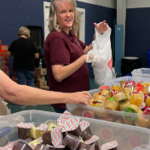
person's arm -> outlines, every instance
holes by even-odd
[[[18,84],[13,81],[6,75],[0,70],[0,97],[7,100],[8,101],[16,104],[25,105],[32,105],[51,104],[64,103],[71,104],[82,103],[88,105],[89,105],[89,101],[91,98],[90,94],[87,92],[66,93],[64,93],[48,91],[40,89]]]
[[[71,75],[76,71],[85,63],[87,55],[85,55],[87,54],[83,55],[74,62],[70,64],[65,66],[63,65],[52,65],[52,70],[54,77],[57,82],[60,82]]]
[[[37,53],[35,53],[35,57],[36,59],[39,58],[39,54]]]

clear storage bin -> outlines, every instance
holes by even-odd
[[[144,78],[142,77],[150,78],[150,68],[143,68],[139,69],[136,69],[131,72],[132,76],[135,77],[140,77]]]
[[[120,123],[120,120],[125,124],[136,126],[137,126],[137,121],[139,124],[140,117],[142,117],[142,115],[131,113],[121,111],[109,110],[107,109],[90,106],[88,106],[80,104],[75,104],[77,105],[67,105],[67,109],[74,115],[81,116],[83,116],[84,113],[86,113],[85,117],[91,117],[96,119],[109,121],[113,122],[117,122]],[[142,81],[146,82],[150,82],[150,78],[137,77],[125,76],[123,77],[121,77],[107,81],[103,84],[110,86],[110,89],[114,84],[120,86],[120,81],[133,81],[133,79],[136,83]],[[101,91],[98,89],[93,89],[95,90],[90,90],[89,92],[92,96],[95,93]],[[141,124],[139,125],[147,128],[150,128],[150,126],[142,125]],[[146,116],[146,119],[150,120],[150,116]]]
[[[144,81],[144,82],[150,82],[150,78],[149,78],[145,76],[145,77],[144,76],[123,76],[123,77],[119,77],[120,78],[112,79],[112,80],[108,80],[108,81],[104,82],[104,85],[107,85],[110,86],[111,89],[112,85],[116,84],[115,85],[117,85],[120,86],[120,81],[135,81],[136,83],[141,81]],[[149,73],[150,73],[150,70],[149,70]],[[150,77],[150,74],[149,74],[149,77]],[[137,69],[138,70],[138,69]]]
[[[99,138],[99,144],[100,146],[105,143],[113,140],[117,140],[119,145],[118,146],[118,150],[131,150],[135,147],[139,146],[143,146],[147,147],[147,150],[149,150],[150,148],[150,130],[145,128],[137,127],[121,124],[93,119],[86,118],[80,117],[80,120],[86,120],[90,122],[90,127],[93,134],[98,136]],[[1,119],[0,124],[0,130],[6,123],[6,126],[13,124],[12,119],[13,118],[23,117],[26,123],[27,122],[34,122],[36,127],[37,126],[41,124],[48,120],[54,120],[56,121],[57,119],[61,114],[49,112],[33,110],[29,110],[31,111],[24,111],[13,114],[5,117]],[[10,133],[6,135],[0,139],[0,148],[9,142],[13,141],[18,140],[18,132],[17,127],[9,127],[11,128]],[[2,127],[1,125],[2,123]]]

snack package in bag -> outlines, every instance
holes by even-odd
[[[110,27],[102,34],[100,34],[95,28],[95,34],[96,38],[92,43],[93,49],[88,52],[86,62],[88,63],[92,63],[93,70],[95,78],[95,82],[98,87],[100,87],[106,81],[112,79],[112,54],[110,38],[111,33],[111,29]],[[93,59],[92,60],[89,58],[93,57]]]

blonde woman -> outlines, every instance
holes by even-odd
[[[50,12],[49,25],[50,34],[47,36],[44,47],[44,53],[46,61],[47,69],[48,69],[49,81],[50,90],[54,91],[69,92],[86,91],[90,90],[89,75],[88,66],[87,68],[86,59],[88,51],[92,49],[92,44],[88,46],[87,46],[74,35],[78,31],[79,27],[79,15],[76,9],[76,2],[73,0],[51,0]],[[106,30],[107,30],[107,25],[104,20],[103,24],[97,25],[95,22],[94,24],[99,32],[102,33]],[[52,106],[54,107],[56,112],[63,112],[66,108],[65,104],[58,104]],[[85,97],[82,98],[85,99]]]
[[[13,68],[15,71],[18,79],[18,83],[23,85],[28,84],[26,85],[30,86],[34,87],[34,71],[35,69],[34,58],[38,58],[39,56],[37,52],[37,50],[33,43],[28,39],[30,36],[30,30],[28,28],[24,27],[20,27],[18,31],[18,33],[19,39],[13,41],[9,48],[9,51],[14,54],[14,59]]]

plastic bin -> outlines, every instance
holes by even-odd
[[[73,115],[82,116],[83,113],[87,111],[90,116],[88,114],[87,117],[92,117],[96,119],[104,120],[109,121],[118,122],[118,120],[122,120],[123,119],[125,124],[127,124],[135,126],[138,117],[142,116],[142,115],[130,113],[126,113],[122,111],[106,110],[108,109],[94,107],[90,106],[86,106],[81,104],[78,104],[74,105],[67,105],[67,108]],[[113,84],[120,86],[120,81],[133,81],[133,79],[136,83],[141,81],[150,82],[150,78],[137,77],[125,76],[123,77],[122,77],[110,80],[105,82],[104,85],[109,85],[111,89]],[[95,93],[101,91],[98,89],[93,89],[95,90],[90,90],[89,92],[92,96]],[[148,117],[146,118],[150,120],[150,116],[146,116]],[[133,122],[131,121],[129,120],[133,120]],[[125,119],[123,118],[124,116],[125,118]]]
[[[133,77],[142,77],[145,78],[143,77],[150,78],[150,68],[143,68],[139,69],[136,69],[131,72]]]
[[[104,81],[104,85],[106,85],[110,86],[111,89],[112,85],[115,85],[113,84],[120,86],[120,81],[135,81],[136,83],[142,81],[146,82],[150,82],[150,78],[149,78],[145,76],[146,77],[142,76],[123,76],[125,77],[120,77],[115,79],[109,80],[105,82]],[[150,74],[150,69],[149,72]]]
[[[117,140],[119,145],[118,146],[118,150],[131,150],[135,147],[144,145],[145,146],[149,149],[150,147],[150,130],[145,128],[129,126],[130,125],[119,124],[111,122],[103,121],[92,119],[80,117],[80,120],[86,120],[90,122],[90,124],[91,130],[93,134],[99,136],[99,144],[100,146],[105,143],[113,140]],[[31,110],[29,111],[24,111],[13,114],[5,117],[1,119],[0,124],[0,129],[3,127],[13,124],[14,126],[14,122],[11,120],[19,117],[21,117],[20,116],[24,118],[25,122],[34,122],[35,124],[35,126],[37,126],[44,122],[48,120],[57,120],[57,118],[61,115],[57,113],[53,113],[42,111]],[[11,127],[10,133],[8,134],[4,137],[0,139],[0,145],[1,147],[8,143],[9,142],[14,141],[18,139],[18,131],[17,127]]]

